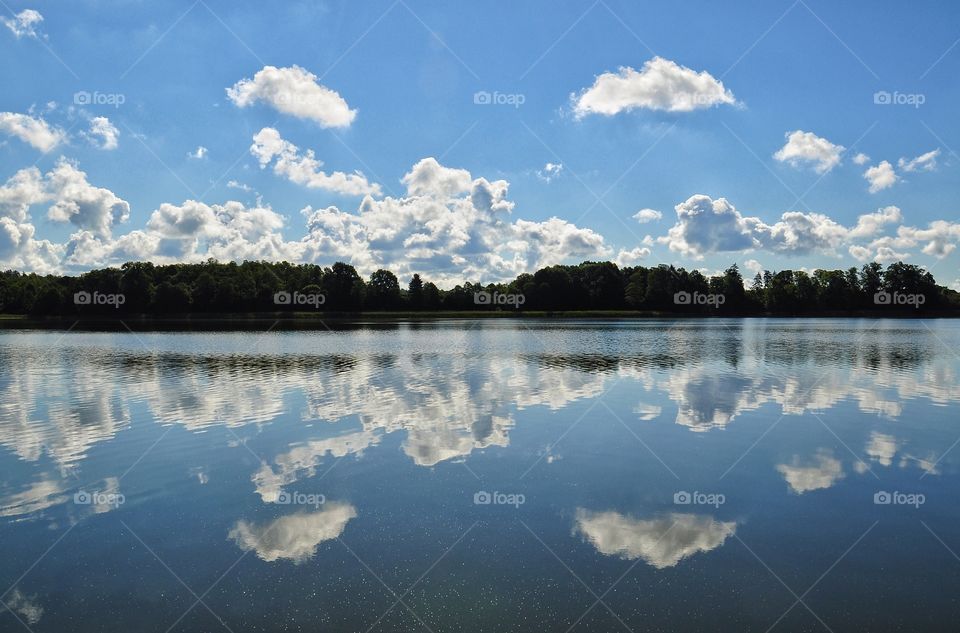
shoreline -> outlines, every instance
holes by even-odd
[[[876,311],[838,312],[811,314],[760,314],[738,313],[722,314],[617,310],[613,311],[529,311],[509,312],[505,311],[383,312],[302,312],[226,314],[220,313],[192,313],[163,315],[135,314],[118,315],[100,314],[44,316],[0,314],[0,330],[104,330],[113,331],[136,330],[240,330],[269,328],[274,329],[332,329],[355,326],[484,319],[544,320],[558,322],[573,322],[589,320],[669,320],[756,319],[801,319],[813,321],[823,319],[959,319],[960,314],[952,311],[933,311],[916,314],[905,311],[888,312]]]

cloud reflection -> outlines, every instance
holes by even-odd
[[[234,541],[242,551],[255,551],[257,556],[264,561],[271,562],[284,559],[300,564],[312,558],[319,543],[340,537],[348,522],[357,516],[356,508],[348,503],[332,502],[325,505],[323,509],[315,512],[301,512],[281,517],[265,524],[253,524],[243,520],[238,521],[228,534],[228,538]]]
[[[792,491],[798,494],[802,494],[815,490],[831,488],[839,479],[843,478],[844,474],[841,461],[824,449],[820,449],[812,461],[802,462],[799,456],[794,456],[790,464],[780,464],[775,467],[784,477]]]
[[[711,551],[724,543],[736,531],[736,522],[720,522],[709,516],[684,513],[671,513],[651,519],[637,519],[614,511],[596,512],[579,507],[576,512],[575,527],[600,553],[629,560],[641,559],[653,567],[659,569],[675,566],[683,559],[698,553]]]

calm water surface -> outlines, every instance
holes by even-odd
[[[461,321],[392,324],[314,332],[166,333],[1,332],[0,337],[0,592],[1,631],[426,631],[945,631],[960,621],[960,390],[960,322],[928,320],[747,320],[578,322]]]

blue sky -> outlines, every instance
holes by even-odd
[[[163,2],[3,2],[0,77],[0,267],[73,272],[140,258],[159,262],[254,258],[352,262],[365,274],[382,265],[406,277],[417,271],[448,286],[461,279],[492,281],[555,263],[608,258],[624,265],[672,263],[713,272],[735,262],[747,269],[836,268],[901,259],[929,267],[941,283],[958,283],[958,212],[960,123],[955,114],[960,91],[960,4],[930,1],[921,12],[908,3],[803,1],[642,3],[610,1],[566,3],[443,2]]]

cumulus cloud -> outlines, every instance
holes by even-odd
[[[610,256],[611,252],[599,234],[554,217],[541,222],[510,219],[515,204],[507,199],[508,183],[472,177],[468,170],[446,167],[431,157],[419,161],[400,181],[407,187],[406,196],[376,200],[369,196],[363,200],[357,213],[347,213],[335,207],[315,209],[308,207],[303,212],[307,218],[308,234],[303,241],[304,255],[308,260],[341,257],[364,270],[387,266],[401,276],[427,271],[435,282],[448,286],[466,279],[506,279],[528,270],[575,259]]]
[[[348,522],[357,516],[356,508],[351,504],[333,502],[325,505],[323,509],[315,512],[303,512],[281,517],[269,523],[259,525],[240,520],[230,531],[228,536],[242,551],[255,551],[258,557],[267,562],[274,562],[281,559],[289,560],[296,564],[303,563],[313,557],[319,544],[339,537],[343,532]]]
[[[849,236],[854,238],[867,237],[872,237],[878,234],[886,224],[898,223],[902,221],[902,214],[900,208],[895,206],[889,206],[880,208],[874,213],[860,215],[856,226],[850,231]]]
[[[616,73],[606,72],[598,76],[592,86],[571,97],[575,114],[578,118],[591,114],[600,114],[609,116],[639,108],[672,112],[686,112],[721,104],[736,104],[734,96],[721,82],[706,71],[698,72],[661,57],[654,57],[643,65],[640,71],[627,67],[621,67]]]
[[[313,120],[323,127],[341,128],[350,126],[356,115],[356,110],[351,110],[345,100],[335,91],[320,84],[316,75],[295,65],[291,67],[281,68],[266,66],[255,74],[252,79],[244,79],[227,89],[228,98],[239,107],[247,107],[259,101],[266,103],[278,111],[298,118]]]
[[[832,251],[842,243],[847,236],[848,230],[824,214],[792,211],[782,213],[780,221],[769,225],[756,217],[743,216],[726,198],[713,199],[703,194],[698,194],[675,206],[678,220],[665,236],[657,238],[658,242],[667,244],[670,250],[698,259],[707,254],[761,249],[784,254],[804,254],[814,251]]]
[[[909,160],[903,157],[898,160],[898,166],[901,170],[906,172],[925,171],[934,171],[937,166],[937,159],[940,154],[940,149],[938,148]]]
[[[48,218],[58,222],[69,222],[82,229],[90,230],[100,237],[109,237],[114,224],[126,221],[129,217],[130,207],[128,203],[118,197],[110,190],[93,186],[88,182],[86,173],[80,170],[74,162],[61,158],[53,169],[45,176],[48,195],[53,202],[48,211]]]
[[[602,554],[630,560],[642,559],[657,570],[675,566],[682,560],[698,553],[711,551],[724,543],[736,530],[736,522],[722,522],[705,515],[674,513],[648,520],[638,519],[614,511],[598,512],[577,508],[575,528]]]
[[[536,172],[538,177],[545,182],[549,183],[561,173],[563,169],[563,163],[555,163],[547,162],[544,167]]]
[[[640,210],[632,216],[635,219],[640,223],[645,223],[662,219],[662,212],[649,208],[645,208]]]
[[[444,198],[458,195],[469,191],[473,182],[472,177],[468,171],[463,169],[444,167],[433,156],[419,160],[406,175],[400,181],[407,186],[407,195],[412,196],[421,196],[428,195]]]
[[[762,263],[755,259],[749,259],[744,262],[744,268],[754,274],[761,272],[765,269]]]
[[[204,146],[200,145],[193,151],[187,154],[188,158],[196,159],[200,160],[205,158],[208,154],[208,149]]]
[[[273,170],[277,175],[284,176],[292,182],[311,188],[321,189],[345,195],[381,195],[381,190],[378,184],[368,182],[362,173],[347,174],[340,172],[325,173],[321,168],[323,163],[316,158],[312,149],[302,153],[296,145],[282,138],[275,128],[263,128],[254,136],[250,151],[258,160],[262,169],[273,162]]]
[[[0,17],[0,21],[14,34],[16,38],[27,37],[38,39],[40,35],[37,30],[37,28],[44,18],[38,11],[31,9],[26,9],[11,17]]]
[[[815,134],[801,130],[796,130],[785,134],[787,140],[784,146],[772,156],[777,160],[798,167],[804,164],[813,164],[815,170],[819,173],[825,173],[831,170],[839,164],[841,155],[845,148]]]
[[[863,165],[870,161],[870,157],[862,152],[855,155],[852,160],[856,165]]]
[[[878,262],[887,264],[908,259],[911,254],[903,252],[898,252],[887,246],[882,246],[877,248],[877,251],[873,259]]]
[[[639,262],[648,258],[651,252],[651,249],[644,247],[638,247],[629,250],[625,249],[620,249],[614,261],[619,267],[627,267],[636,265]]]
[[[99,116],[91,119],[89,130],[86,134],[89,139],[100,149],[105,150],[115,150],[118,146],[119,130],[111,123],[107,117]]]
[[[707,195],[698,194],[675,206],[678,221],[665,238],[659,238],[662,243],[667,243],[670,249],[689,256],[702,257],[705,253],[736,251],[757,248],[761,245],[753,234],[753,227],[759,222],[742,216],[725,198],[712,199]]]
[[[872,254],[873,251],[867,247],[859,245],[851,245],[847,251],[856,259],[862,262],[870,261],[873,259]]]
[[[26,222],[30,205],[51,202],[47,215],[49,219],[59,222],[69,222],[82,229],[87,229],[102,237],[110,237],[112,225],[128,220],[130,208],[129,204],[107,189],[95,187],[88,182],[86,173],[80,170],[77,164],[61,157],[51,171],[42,176],[37,168],[29,168],[19,171],[0,188],[0,216],[5,216],[19,222]]]
[[[512,217],[514,203],[507,198],[508,182],[472,177],[468,171],[445,166],[430,157],[417,162],[400,181],[407,187],[405,196],[377,199],[367,194],[353,213],[333,206],[301,209],[307,231],[299,240],[285,237],[285,217],[259,201],[253,207],[233,200],[219,205],[187,200],[180,204],[164,203],[151,213],[144,229],[114,239],[90,228],[76,232],[60,250],[63,268],[82,269],[136,259],[156,262],[199,261],[212,257],[225,261],[258,259],[329,264],[338,260],[353,264],[364,276],[379,268],[389,268],[402,277],[418,272],[444,288],[468,280],[500,281],[540,267],[559,263],[611,257],[613,253],[600,234],[555,217],[537,222]],[[24,201],[46,195],[38,173],[27,172],[0,190],[0,208],[22,217]],[[624,252],[635,257],[644,257],[643,249]]]
[[[66,134],[62,129],[51,125],[41,118],[19,113],[7,112],[0,112],[0,132],[16,137],[43,152],[48,152],[66,140]]]
[[[869,182],[869,193],[875,193],[893,186],[899,179],[892,166],[888,161],[884,160],[877,165],[870,167],[864,172],[863,177]]]
[[[941,220],[937,220],[929,223],[926,228],[903,226],[898,227],[896,236],[887,236],[876,239],[870,245],[875,248],[910,248],[923,244],[922,251],[925,255],[941,258],[951,253],[960,239],[960,223]]]

